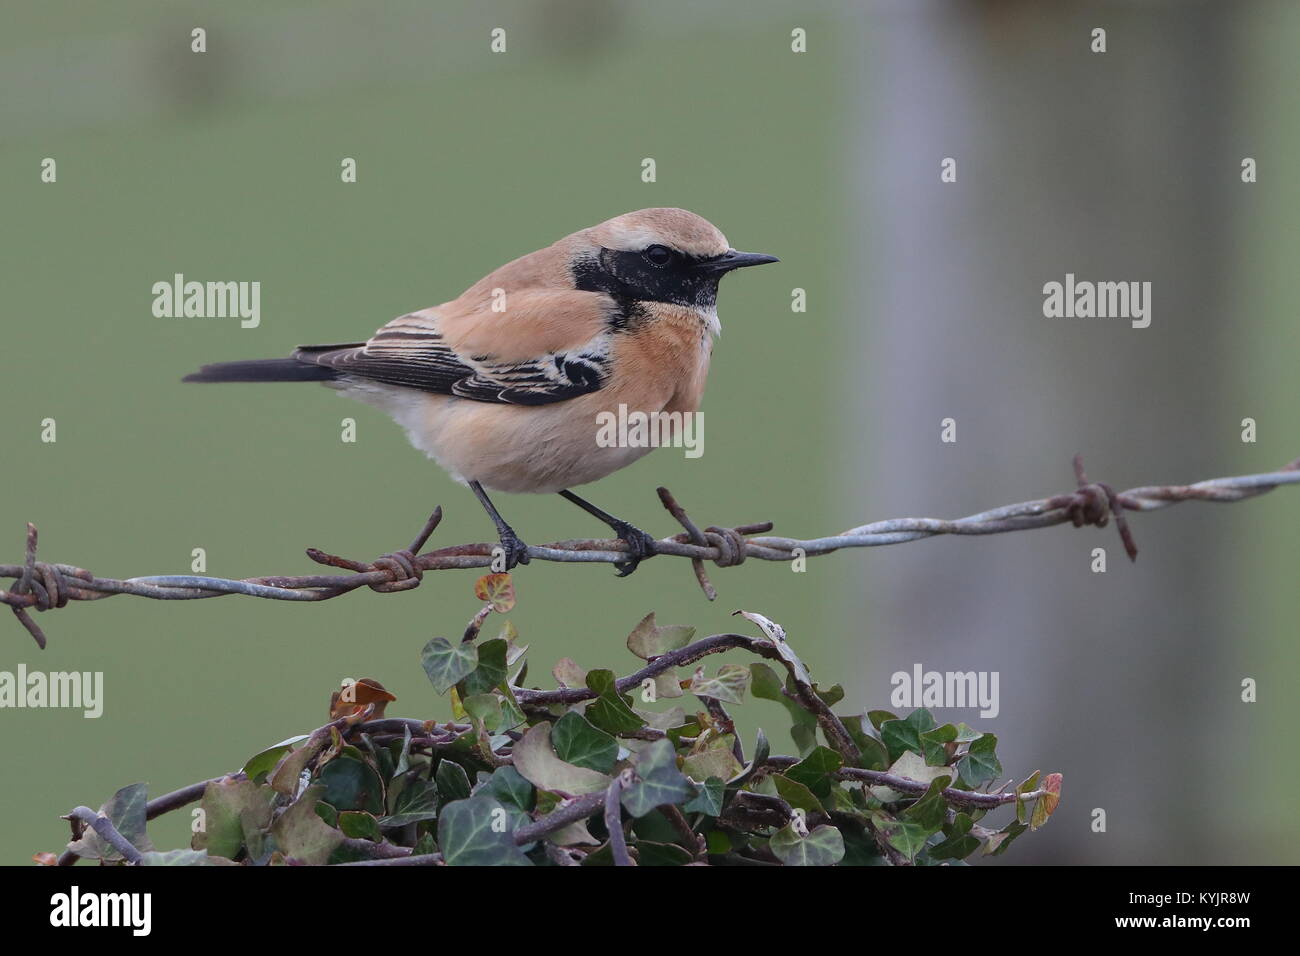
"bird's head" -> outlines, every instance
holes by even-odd
[[[621,215],[575,234],[570,263],[576,287],[588,291],[598,291],[638,301],[668,303],[712,312],[716,305],[719,278],[734,269],[779,261],[774,256],[741,252],[731,248],[725,236],[709,221],[687,210],[676,208],[648,208]]]

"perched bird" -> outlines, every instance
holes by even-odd
[[[570,488],[597,480],[641,458],[650,447],[603,447],[597,440],[598,414],[620,411],[693,413],[699,406],[719,325],[716,306],[719,279],[734,269],[778,261],[773,256],[738,252],[712,223],[682,208],[652,208],[631,212],[572,234],[498,268],[449,302],[395,318],[363,343],[301,346],[288,358],[206,364],[184,382],[320,382],[387,412],[407,431],[410,441],[474,491],[496,526],[507,569],[528,561],[527,548],[491,502],[484,488],[508,492],[558,493],[609,526],[626,544],[628,559],[615,566],[625,576],[654,551],[654,538],[575,495]]]

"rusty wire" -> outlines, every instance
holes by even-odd
[[[1116,493],[1109,484],[1087,481],[1079,455],[1074,458],[1077,487],[1070,493],[1008,505],[958,519],[904,518],[879,521],[849,529],[837,535],[806,540],[764,535],[773,527],[769,521],[730,528],[711,526],[701,531],[666,488],[657,489],[662,504],[684,528],[684,532],[656,541],[655,553],[690,558],[699,584],[711,601],[717,596],[703,565],[708,560],[720,567],[736,566],[749,558],[779,562],[825,554],[842,549],[898,544],[938,535],[979,535],[1012,532],[1067,523],[1105,527],[1113,516],[1128,556],[1136,560],[1137,551],[1125,514],[1157,510],[1184,501],[1235,502],[1270,491],[1280,485],[1300,483],[1300,458],[1271,473],[1211,479],[1188,485],[1143,486]],[[161,600],[191,600],[236,594],[266,599],[296,601],[325,601],[364,587],[383,593],[415,589],[426,571],[491,567],[495,544],[467,543],[419,553],[441,520],[441,507],[435,510],[410,546],[363,563],[310,548],[306,553],[315,563],[346,570],[346,574],[259,577],[235,580],[196,575],[147,576],[124,579],[100,578],[76,566],[37,561],[37,529],[28,523],[24,564],[0,566],[0,576],[16,580],[8,591],[0,590],[0,603],[7,604],[42,649],[46,644],[45,635],[28,612],[64,607],[69,601],[91,601],[122,594]],[[626,546],[618,539],[575,539],[527,548],[530,560],[570,563],[617,563],[626,560]]]

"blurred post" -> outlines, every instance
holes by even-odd
[[[1231,324],[1225,318],[1230,189],[1239,188],[1240,151],[1232,139],[1235,100],[1229,70],[1231,7],[1207,3],[1079,9],[1066,4],[906,2],[860,22],[870,48],[857,75],[856,197],[863,262],[861,333],[848,352],[859,363],[842,388],[855,420],[868,422],[850,512],[863,521],[894,514],[956,515],[1071,488],[1070,456],[1082,451],[1092,481],[1179,480],[1227,473],[1241,448],[1235,409],[1223,402]],[[1207,788],[1185,786],[1183,774],[1229,736],[1237,684],[1219,663],[1231,636],[1223,591],[1231,515],[1206,507],[1171,520],[1145,516],[1134,521],[1141,558],[1130,566],[1111,527],[936,542],[876,552],[865,565],[855,614],[862,631],[863,700],[884,700],[892,672],[913,669],[1000,671],[1001,714],[990,722],[967,710],[936,715],[1000,733],[1007,772],[1041,766],[1066,774],[1062,824],[1017,847],[1016,862],[1203,863],[1227,861],[1219,804]],[[1153,322],[1143,330],[1122,319],[1046,318],[1042,286],[1069,273],[1090,281],[1151,281]],[[940,443],[940,422],[955,418],[957,443]],[[1090,572],[1091,550],[1106,549],[1107,573]],[[940,182],[941,161],[956,159],[956,183]],[[1107,53],[1092,52],[1095,27],[1106,29]],[[1095,807],[1106,811],[1106,833],[1092,832]]]

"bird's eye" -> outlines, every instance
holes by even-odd
[[[660,267],[666,266],[672,260],[673,256],[672,251],[661,245],[656,244],[648,247],[644,253],[645,258],[653,265]]]

